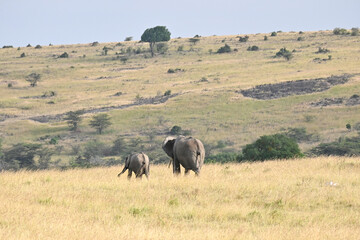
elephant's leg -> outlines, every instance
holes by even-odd
[[[185,175],[189,175],[189,169],[185,169]]]
[[[129,169],[127,178],[130,180],[132,176],[132,170]]]
[[[174,156],[173,163],[173,172],[174,174],[179,175],[181,172],[180,168],[180,164],[177,158],[175,157]]]
[[[145,169],[145,175],[148,180],[149,177],[149,167],[148,165]]]

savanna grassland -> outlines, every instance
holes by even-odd
[[[356,135],[356,131],[349,132],[344,126],[349,122],[353,127],[360,118],[359,105],[334,105],[323,107],[315,107],[310,104],[328,98],[347,98],[360,93],[360,58],[360,36],[334,35],[332,31],[314,32],[279,32],[273,38],[269,34],[250,34],[247,42],[239,42],[239,36],[222,36],[200,37],[198,42],[192,44],[188,38],[171,39],[167,44],[167,50],[151,59],[148,44],[135,41],[111,43],[42,46],[42,48],[26,47],[0,49],[0,136],[3,140],[3,148],[22,142],[33,142],[47,145],[52,137],[58,136],[57,153],[52,157],[65,162],[74,157],[72,147],[84,145],[88,141],[96,139],[109,145],[119,136],[130,142],[134,142],[153,159],[157,160],[165,155],[158,146],[174,125],[180,126],[212,148],[213,153],[224,151],[239,152],[244,145],[252,142],[262,135],[277,133],[290,127],[302,127],[319,137],[311,141],[299,144],[304,151],[322,142],[334,141],[340,137]],[[353,74],[349,81],[344,84],[334,86],[325,91],[267,100],[262,100],[245,97],[239,92],[259,85],[306,79],[325,78],[345,74]],[[110,115],[112,124],[101,136],[88,125],[91,117],[98,112],[104,112]],[[87,110],[77,132],[71,132],[63,117],[68,111]],[[42,75],[37,87],[31,87],[24,78],[34,72]],[[293,57],[289,62],[282,58],[274,58],[275,54],[284,47],[293,52]],[[163,96],[169,89],[171,93],[164,103],[154,104],[150,101],[140,101]],[[226,44],[232,48],[231,53],[217,54],[217,50]],[[247,51],[249,46],[259,46],[259,51]],[[316,53],[320,47],[331,51],[326,53]],[[224,143],[221,149],[215,148],[220,140]],[[65,52],[69,54],[69,58],[58,58]],[[175,73],[167,73],[172,68]],[[107,47],[107,56],[103,51]],[[269,39],[264,41],[264,35]],[[20,57],[23,52],[26,57]]]
[[[117,178],[120,167],[83,169],[76,169],[64,171],[49,170],[34,172],[25,171],[11,172],[1,172],[0,177],[0,239],[164,239],[348,239],[359,239],[360,196],[360,158],[323,157],[278,161],[219,165],[213,164],[206,164],[199,178],[193,175],[173,177],[170,169],[163,165],[152,165],[149,180],[127,180],[125,176]]]
[[[160,143],[176,124],[203,141],[208,152],[240,152],[243,146],[263,135],[277,133],[291,127],[302,127],[317,137],[300,144],[303,152],[320,143],[358,134],[355,130],[345,128],[346,124],[356,125],[360,118],[360,104],[347,105],[345,99],[356,98],[360,91],[360,36],[334,35],[332,31],[296,33],[260,34],[249,35],[248,42],[240,42],[238,36],[222,36],[200,37],[197,43],[191,43],[188,38],[171,39],[167,44],[167,50],[151,59],[148,43],[132,42],[43,46],[38,48],[24,46],[0,49],[0,137],[5,150],[18,143],[39,143],[55,151],[50,160],[64,167],[81,152],[84,145],[93,139],[110,146],[120,135],[134,150],[147,152],[152,163],[168,161]],[[174,177],[165,164],[151,164],[149,180],[127,180],[125,176],[116,177],[122,167],[118,166],[83,169],[78,168],[61,171],[57,168],[40,171],[4,171],[0,173],[0,239],[358,239],[360,235],[359,221],[360,217],[360,159],[356,157],[319,157],[287,160],[230,164],[207,164],[203,166],[200,177],[184,176]],[[264,84],[272,84],[307,79],[326,78],[345,74],[352,76],[345,83],[332,86],[324,91],[264,100],[243,96],[240,91]],[[100,135],[89,125],[90,119],[99,112],[110,114],[112,125]],[[67,112],[85,109],[84,119],[76,132],[71,132],[63,117]],[[293,59],[274,58],[275,54],[284,47],[293,53]],[[36,87],[31,87],[25,78],[32,73],[42,74]],[[327,99],[343,99],[342,103],[323,106],[314,105]],[[226,44],[232,48],[230,53],[216,54],[217,50]],[[246,51],[250,46],[259,46],[259,51]],[[316,53],[320,47],[331,52]],[[58,58],[65,52],[69,54],[69,58]],[[56,136],[56,144],[50,144],[50,139]]]

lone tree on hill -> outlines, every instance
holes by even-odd
[[[141,41],[145,42],[149,42],[151,52],[153,58],[154,55],[154,47],[157,42],[168,41],[170,40],[170,36],[171,34],[165,26],[156,26],[158,27],[150,28],[146,29],[142,35],[141,37]]]
[[[102,134],[102,132],[105,128],[109,127],[112,123],[110,121],[110,116],[107,114],[98,114],[97,116],[96,114],[90,122],[90,126],[96,129],[99,134]]]
[[[25,77],[26,81],[30,82],[30,86],[33,87],[35,87],[37,84],[39,80],[40,82],[41,76],[41,75],[36,73],[32,73],[30,74]]]

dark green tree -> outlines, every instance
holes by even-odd
[[[110,121],[110,116],[107,114],[97,114],[99,115],[95,115],[90,122],[90,126],[96,129],[99,134],[102,134],[103,130],[110,126],[112,123]]]
[[[149,28],[145,30],[141,37],[141,41],[146,42],[147,42],[150,44],[150,48],[152,56],[153,58],[154,54],[154,47],[157,42],[168,41],[170,40],[170,36],[171,34],[165,26],[157,26],[153,28]]]
[[[273,159],[285,159],[299,157],[304,156],[301,152],[297,143],[292,139],[282,134],[275,134],[273,135],[268,135],[262,136],[257,140],[254,143],[246,145],[243,150],[243,156],[244,160],[255,161],[261,161]]]
[[[66,119],[68,126],[69,126],[71,131],[76,131],[78,130],[78,126],[82,119],[81,115],[85,113],[84,112],[83,110],[79,110],[77,111],[72,111],[68,112],[64,118],[65,121]]]

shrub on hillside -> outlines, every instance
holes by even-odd
[[[37,45],[36,44],[35,49],[41,49],[43,47],[41,45]]]
[[[358,135],[357,137],[347,138],[341,138],[337,141],[336,141],[329,143],[323,143],[314,148],[309,151],[309,153],[317,156],[321,155],[325,155],[330,156],[330,155],[345,156],[360,156],[360,138]]]
[[[302,157],[303,155],[300,150],[298,144],[292,139],[282,134],[276,134],[272,135],[268,135],[262,136],[257,140],[254,143],[246,145],[242,151],[243,155],[243,160],[254,161],[261,161],[275,159],[287,159],[291,158]]]
[[[38,157],[42,146],[38,144],[18,143],[5,150],[1,165],[2,169],[0,169],[1,170],[8,170],[31,169],[36,169],[36,165],[35,158],[36,154]]]
[[[255,46],[249,46],[247,50],[248,51],[258,51],[259,49],[259,47],[254,45]]]
[[[225,45],[217,50],[217,53],[227,53],[231,52],[231,49],[229,45],[225,44]]]
[[[314,52],[318,54],[319,53],[327,53],[331,51],[329,50],[328,49],[319,47],[317,52]]]
[[[169,47],[168,48],[168,44],[163,42],[159,43],[155,45],[156,47],[156,51],[161,54],[163,54],[167,52]]]
[[[6,45],[2,47],[5,49],[6,48],[13,48],[13,46],[11,45]]]
[[[276,32],[272,32],[271,34],[272,38],[273,36],[277,36],[277,33]]]
[[[69,56],[67,52],[65,52],[58,57],[60,58],[68,58]]]
[[[333,34],[336,35],[347,35],[348,33],[348,31],[346,29],[342,28],[336,28],[333,30]]]
[[[289,61],[289,60],[293,58],[293,54],[288,50],[286,48],[282,48],[279,50],[280,51],[276,53],[275,57],[283,57],[287,60]]]
[[[352,28],[351,31],[351,36],[359,36],[360,34],[359,28]]]
[[[239,40],[241,42],[247,42],[249,38],[250,37],[246,35],[245,37],[241,37],[240,35]]]

